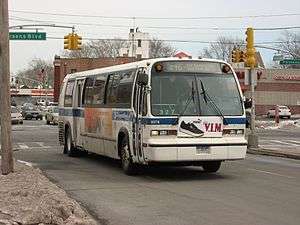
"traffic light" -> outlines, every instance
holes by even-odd
[[[231,57],[233,63],[238,63],[240,60],[240,50],[235,48],[232,50]]]
[[[64,37],[64,49],[70,49],[70,41],[71,43],[70,38],[70,34],[69,34],[65,36]]]
[[[244,51],[240,51],[240,58],[239,62],[245,62],[246,60],[246,52]]]
[[[82,37],[76,34],[74,34],[74,50],[81,50],[82,42]]]
[[[78,35],[75,33],[69,33],[68,35],[64,36],[64,49],[73,50],[79,50],[81,49],[82,41],[82,37]]]
[[[246,61],[245,59],[246,66],[251,67],[249,68],[254,68],[256,63],[255,55],[254,40],[254,33],[253,28],[247,28],[246,35]]]

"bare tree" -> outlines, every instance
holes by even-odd
[[[18,80],[19,83],[31,88],[34,88],[38,86],[42,83],[44,87],[45,86],[53,86],[54,72],[53,64],[42,59],[34,59],[29,63],[27,68],[18,72],[17,72],[16,76]]]
[[[207,58],[211,58],[220,59],[226,61],[230,61],[231,57],[231,51],[232,51],[234,47],[241,48],[244,42],[243,41],[243,40],[236,38],[221,36],[220,36],[215,43],[211,43],[209,47],[203,49],[202,56]]]
[[[81,50],[73,51],[65,51],[63,54],[64,57],[73,58],[92,58],[111,57],[113,58],[119,56],[119,51],[120,49],[128,46],[128,45],[127,41],[118,39],[114,39],[116,40],[100,40],[87,42],[87,43],[82,45],[82,49]]]
[[[279,39],[280,43],[275,46],[280,50],[282,50],[283,54],[286,58],[299,59],[300,57],[300,33],[294,33],[287,31],[283,33],[281,38]],[[300,65],[285,65],[284,68],[296,68],[300,69]]]
[[[176,53],[177,49],[172,46],[161,40],[155,39],[155,38],[150,41],[150,58],[167,57],[172,56]]]

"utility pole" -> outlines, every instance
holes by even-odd
[[[257,148],[258,148],[258,137],[255,131],[255,82],[255,78],[256,74],[254,70],[254,68],[256,65],[255,51],[254,42],[254,33],[253,28],[247,28],[246,35],[247,36],[246,41],[246,59],[245,63],[246,65],[249,69],[249,73],[251,84],[251,97],[252,101],[251,114],[251,125],[250,123],[251,132],[248,136],[248,147]]]
[[[10,64],[9,59],[9,41],[8,18],[8,0],[1,0],[0,5],[0,98],[1,136],[1,170],[3,175],[6,175],[14,171],[14,167],[11,137],[11,125],[10,96],[10,73],[9,68]]]

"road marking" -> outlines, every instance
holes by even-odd
[[[280,174],[267,171],[261,170],[250,168],[247,169],[250,170],[266,174],[277,176],[288,178],[293,179],[296,177],[294,177]]]
[[[29,147],[24,143],[19,143],[17,144],[20,149],[29,149]]]
[[[299,145],[291,143],[288,143],[283,141],[275,140],[271,140],[271,142],[273,142],[281,144],[295,146],[299,146]]]
[[[300,146],[300,142],[292,140],[287,140],[287,142],[295,143],[296,144]]]

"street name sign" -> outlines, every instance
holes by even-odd
[[[46,40],[46,33],[44,32],[9,32],[9,39],[12,40]]]
[[[274,55],[273,57],[273,61],[279,61],[283,60],[283,55]]]
[[[285,59],[280,61],[280,65],[289,65],[300,64],[300,59]]]

